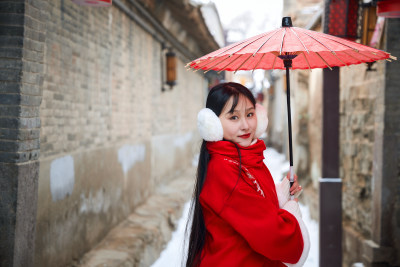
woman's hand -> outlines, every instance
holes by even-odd
[[[294,174],[294,182],[291,188],[290,189],[290,194],[293,195],[294,195],[302,190],[302,185],[301,187],[298,183],[298,178],[296,174]],[[290,172],[289,172],[286,177],[290,182]]]

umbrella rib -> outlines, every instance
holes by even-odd
[[[206,73],[219,64],[226,60],[230,58],[230,56],[229,56],[225,58],[221,58],[223,59],[219,61],[215,64],[208,68],[205,69],[207,70],[203,73]]]
[[[236,73],[252,56],[251,53],[248,58],[244,60],[241,64],[234,72],[235,75]]]
[[[273,62],[272,69],[273,71],[275,66],[275,65],[277,57],[277,56],[276,54]]]
[[[280,52],[279,55],[282,55],[282,51],[284,39],[286,32],[286,28],[285,26],[285,31],[283,33],[281,44],[280,48]]]
[[[304,50],[302,53],[306,61],[310,71],[312,71],[311,68],[311,67],[307,58],[304,52]]]
[[[231,53],[232,56],[235,52],[236,53],[240,51],[251,44],[255,42],[264,37],[264,35],[262,36],[261,37],[256,39],[257,40],[254,40],[251,42],[245,45],[241,48],[233,53]]]
[[[258,66],[262,60],[263,58],[266,54],[265,52],[263,55],[262,53],[262,56],[258,62],[257,63],[252,72],[254,72],[254,71]]]
[[[231,49],[232,49],[246,42],[248,40],[247,39],[243,40],[242,42],[240,42],[233,46],[228,48],[229,49],[223,50],[219,53],[216,55],[214,56],[216,57],[220,56],[219,55],[228,51]],[[221,49],[223,49],[222,47]]]
[[[335,54],[335,52],[323,43],[317,39],[313,36],[309,34],[306,32],[303,33],[307,35],[322,45],[329,50],[330,50],[331,53]]]
[[[334,39],[328,37],[330,37],[330,36],[326,34],[323,36],[323,37],[330,40],[340,44],[348,47],[358,52],[358,49],[355,48],[349,45]]]
[[[317,52],[314,52],[322,59],[320,60],[324,60],[322,61],[327,65],[330,70],[332,70],[331,66],[327,63],[323,57]]]
[[[224,53],[244,43],[249,40],[247,39],[243,40],[243,41],[238,43],[238,44],[233,46],[228,49],[222,51],[216,55],[215,55],[216,57],[223,53]],[[245,45],[237,51],[233,52],[235,53],[238,52],[249,45],[262,38],[266,35],[264,34],[263,33],[261,37],[260,35],[260,37]],[[233,54],[232,52],[231,55]]]
[[[233,63],[240,58],[243,54],[240,54],[238,57],[231,61],[223,67],[221,69],[218,73],[218,74],[222,72],[223,70],[224,72],[224,69]]]
[[[340,61],[347,67],[349,66],[337,56],[336,53],[331,53]]]
[[[254,57],[262,47],[276,34],[280,31],[279,30],[278,28],[272,35],[271,33],[271,36],[262,44],[261,45],[253,54]]]
[[[356,60],[359,61],[359,59],[357,58],[345,51],[342,52],[344,53]],[[361,63],[361,62],[360,61],[360,63]]]
[[[307,48],[301,40],[297,34],[292,28],[291,26],[290,29],[295,35],[302,45],[309,55],[309,50]]]
[[[360,52],[358,52],[359,54],[369,59],[371,59],[375,61],[378,59],[375,59],[372,57],[364,54]]]
[[[199,65],[195,66],[199,68],[197,69],[200,69],[211,63],[212,63],[217,60],[222,58],[214,57],[213,59],[209,61],[205,60],[203,61],[205,62],[200,62]],[[201,63],[205,63],[206,64],[201,64]],[[228,58],[230,57],[229,55]]]

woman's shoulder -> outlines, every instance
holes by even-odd
[[[239,171],[239,162],[232,158],[222,155],[214,155],[210,160],[208,164],[207,173],[209,172],[219,174],[227,174],[238,173]]]
[[[227,157],[217,156],[219,157],[214,157],[209,161],[207,169],[207,173],[204,187],[210,186],[213,187],[225,188],[229,188],[233,187],[236,183],[239,176],[239,166],[231,161],[233,160]]]

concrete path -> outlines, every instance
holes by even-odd
[[[195,168],[189,168],[181,175],[166,185],[161,186],[157,188],[155,193],[143,204],[136,208],[135,212],[113,229],[109,233],[99,244],[81,258],[78,262],[72,263],[71,267],[126,267],[130,266],[139,267],[148,267],[158,258],[161,252],[171,238],[171,234],[177,226],[177,223],[182,214],[183,205],[191,198],[195,177]]]

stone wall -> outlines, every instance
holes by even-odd
[[[364,64],[341,69],[340,76],[341,81],[340,102],[340,175],[343,182],[343,196],[342,200],[344,231],[344,236],[343,251],[349,251],[354,245],[354,238],[370,239],[372,232],[371,207],[372,197],[371,193],[372,171],[375,127],[380,127],[380,122],[376,120],[383,111],[383,106],[379,104],[379,98],[383,98],[384,84],[384,63],[380,62],[375,64],[376,71],[367,72]],[[357,255],[357,253],[344,253],[343,261],[348,263],[361,258],[361,255]]]
[[[49,8],[49,17],[45,24],[47,34],[44,50],[45,77],[43,84],[43,100],[40,108],[41,134],[39,185],[35,258],[35,266],[62,266],[77,258],[103,238],[110,229],[126,217],[154,191],[156,186],[168,182],[189,165],[199,145],[196,129],[196,114],[201,107],[206,83],[201,75],[184,70],[185,58],[178,54],[178,84],[172,90],[162,91],[162,45],[114,5],[110,8],[98,8],[77,6],[70,1],[53,1]],[[130,2],[122,2],[128,6]]]
[[[341,78],[340,107],[340,132],[341,142],[340,159],[341,163],[340,173],[343,180],[343,218],[345,223],[368,239],[371,235],[371,187],[373,156],[374,138],[375,129],[381,122],[376,121],[377,115],[382,113],[384,107],[379,104],[379,98],[382,98],[384,86],[384,63],[380,62],[375,64],[376,71],[367,72],[364,64],[341,69],[340,78]]]

